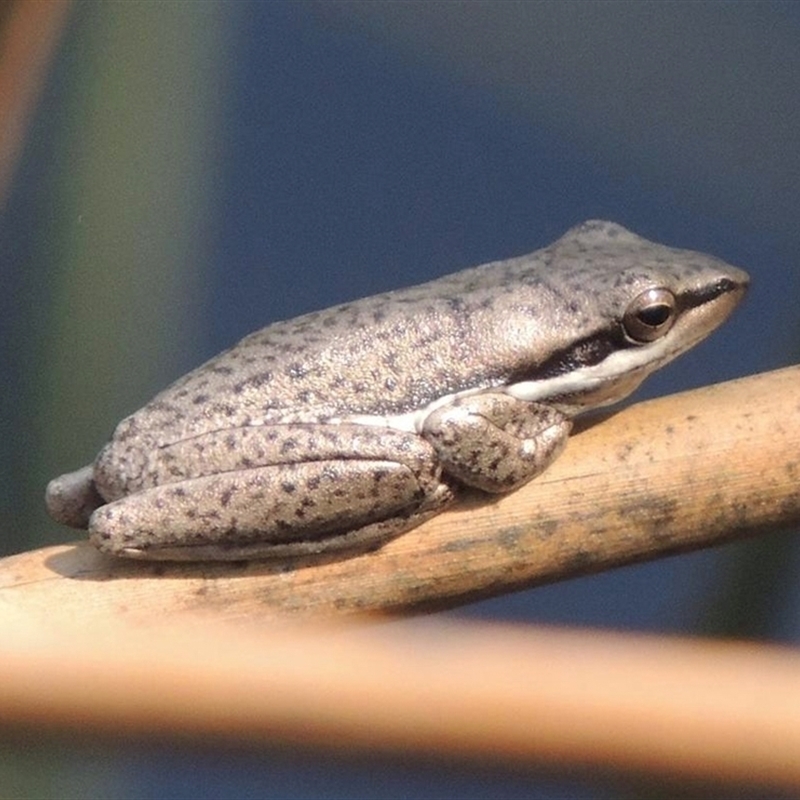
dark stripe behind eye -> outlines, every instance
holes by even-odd
[[[554,378],[580,368],[592,366],[601,362],[613,352],[637,346],[626,340],[622,334],[621,329],[615,326],[615,328],[579,341],[555,353],[544,362],[534,368],[536,380]],[[533,376],[529,374],[520,373],[511,377],[512,382],[530,380]]]

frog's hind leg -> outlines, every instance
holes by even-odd
[[[249,558],[316,554],[372,545],[410,529],[439,511],[451,498],[450,490],[442,483],[429,494],[422,490],[416,477],[406,467],[390,462],[322,462],[297,465],[265,466],[234,473],[200,477],[173,484],[165,484],[102,506],[93,514],[89,526],[91,541],[102,550],[125,556],[165,560],[235,560]]]
[[[288,557],[369,548],[418,525],[444,508],[453,498],[450,488],[440,480],[440,468],[429,443],[411,434],[352,425],[336,427],[336,431],[293,425],[283,427],[272,446],[261,449],[261,464],[253,464],[251,448],[243,464],[241,451],[232,448],[227,471],[213,458],[214,473],[185,477],[138,491],[99,508],[92,516],[89,526],[91,541],[102,550],[120,555],[157,560],[238,560],[247,558]],[[314,436],[314,442],[305,441],[303,460],[288,463],[304,435]],[[217,446],[213,441],[205,441],[206,451]],[[283,463],[277,454],[284,449]]]

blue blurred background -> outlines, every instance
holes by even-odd
[[[41,499],[47,479],[90,462],[117,422],[176,377],[256,328],[275,320],[541,247],[584,218],[610,218],[649,238],[714,254],[750,271],[754,284],[745,305],[714,338],[649,381],[638,400],[797,362],[800,241],[800,5],[789,2],[646,3],[608,2],[182,2],[76,3],[0,221],[2,272],[0,366],[6,386],[0,401],[2,554],[75,538],[46,518]],[[220,753],[135,745],[106,748],[51,743],[46,753],[29,742],[14,748],[0,772],[19,775],[20,793],[115,797],[607,797],[615,792],[585,775],[574,783],[522,773],[385,759],[344,760],[286,751]],[[663,560],[478,603],[453,613],[466,616],[655,631],[747,636],[796,642],[800,639],[800,555],[791,534],[777,533],[753,542]]]

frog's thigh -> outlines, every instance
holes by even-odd
[[[421,487],[419,477],[406,466],[393,461],[331,460],[296,464],[263,466],[236,472],[205,476],[157,486],[103,506],[93,514],[89,526],[91,541],[102,550],[118,554],[164,560],[233,559],[311,554],[369,546],[408,530],[439,511],[453,498],[449,487],[438,482],[435,487]]]
[[[389,461],[404,465],[416,474],[424,491],[432,490],[439,484],[441,469],[435,449],[419,435],[387,428],[349,423],[289,423],[285,424],[255,425],[216,431],[184,440],[159,448],[149,455],[149,467],[136,482],[129,481],[124,492],[110,493],[109,497],[138,493],[158,485],[226,472],[246,471],[254,467],[328,461]],[[114,475],[117,471],[113,463],[106,467],[102,462],[96,472]]]
[[[561,413],[546,405],[516,399],[503,393],[487,393],[460,398],[432,412],[426,420],[422,434],[435,448],[445,471],[468,485],[489,492],[508,492],[527,482],[545,470],[562,452],[571,429],[571,421]]]

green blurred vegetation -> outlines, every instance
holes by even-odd
[[[22,299],[26,313],[20,315],[12,341],[25,343],[25,370],[15,406],[13,469],[2,548],[6,553],[63,540],[69,533],[46,518],[41,500],[47,479],[90,462],[117,422],[180,372],[202,328],[213,214],[213,190],[220,160],[217,135],[229,14],[224,3],[91,3],[77,4],[54,66],[51,86],[33,124],[33,133],[44,131],[54,146],[47,159],[34,165],[34,178],[48,188],[36,194],[34,230]],[[33,141],[23,157],[42,157]]]

